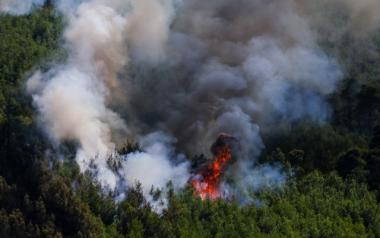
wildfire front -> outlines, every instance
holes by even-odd
[[[229,135],[225,134],[221,134],[213,145],[211,150],[214,155],[212,162],[207,165],[194,175],[191,180],[191,184],[194,190],[195,195],[200,196],[202,200],[207,198],[213,200],[220,198],[222,194],[220,190],[220,186],[222,175],[225,170],[227,166],[231,162],[233,158],[232,151],[232,146],[231,142],[236,140],[235,138]]]

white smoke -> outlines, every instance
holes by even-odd
[[[110,89],[117,84],[116,75],[127,60],[123,53],[123,31],[126,27],[126,20],[113,9],[105,5],[90,2],[79,5],[76,12],[68,17],[68,24],[64,36],[68,46],[70,54],[67,64],[63,66],[59,66],[42,75],[41,84],[37,92],[32,92],[34,100],[41,114],[41,119],[48,129],[48,133],[58,142],[69,141],[74,141],[78,143],[78,148],[76,159],[82,171],[91,170],[96,172],[99,182],[105,187],[115,189],[118,181],[117,176],[107,167],[107,160],[114,152],[116,144],[112,140],[112,131],[127,131],[122,119],[115,113],[107,107],[107,99],[110,93]],[[33,84],[36,77],[32,77],[28,84]]]
[[[69,24],[64,34],[65,38],[69,45],[73,58],[73,64],[81,65],[81,68],[89,68],[89,71],[95,71],[106,84],[111,88],[117,86],[117,74],[128,61],[127,53],[127,49],[125,45],[126,38],[127,19],[118,13],[113,8],[106,5],[100,4],[96,1],[81,4],[78,7],[75,15],[69,18]]]
[[[128,31],[128,41],[131,47],[133,55],[137,61],[152,63],[157,63],[165,58],[165,47],[168,39],[170,28],[169,30],[170,21],[174,13],[174,11],[171,0],[160,1],[142,0],[132,0],[133,9],[129,18],[130,23]]]
[[[26,14],[30,12],[34,8],[42,6],[45,2],[45,0],[0,0],[0,12],[4,12],[9,14],[18,15]]]
[[[116,177],[107,167],[106,160],[114,151],[115,145],[111,140],[111,130],[125,130],[125,126],[117,114],[106,108],[102,82],[97,82],[96,75],[91,75],[87,72],[83,72],[72,66],[66,66],[66,68],[59,69],[49,80],[42,82],[40,86],[42,89],[35,93],[33,98],[40,111],[42,123],[48,128],[48,132],[55,141],[76,141],[79,145],[77,156],[77,161],[82,171],[88,170],[94,165],[99,172],[99,179],[102,185],[112,188],[116,187],[117,181]],[[34,77],[28,83],[30,89],[36,78]]]
[[[271,189],[276,189],[281,187],[285,182],[287,177],[283,172],[280,167],[276,167],[268,165],[262,165],[256,166],[252,168],[252,164],[249,164],[249,161],[243,161],[238,164],[239,168],[238,171],[244,171],[234,175],[239,183],[235,184],[232,186],[227,183],[222,183],[221,190],[225,197],[235,197],[240,204],[251,204],[257,202],[251,195],[252,192],[259,192],[260,190]],[[249,186],[248,188],[245,186]]]
[[[273,113],[276,113],[280,118],[285,119],[295,120],[303,118],[310,118],[316,121],[323,121],[329,118],[329,113],[328,108],[322,98],[333,93],[343,75],[336,61],[324,54],[321,50],[316,47],[308,47],[300,45],[296,45],[292,47],[282,47],[281,43],[272,38],[266,37],[256,37],[250,41],[250,53],[243,65],[243,70],[248,76],[248,80],[252,80],[255,85],[255,89],[252,95],[255,95],[259,113],[263,114],[263,118],[266,123],[273,123]]]
[[[123,156],[123,165],[120,172],[126,183],[131,186],[132,186],[139,182],[142,186],[144,196],[154,205],[155,209],[160,209],[160,204],[153,200],[152,196],[150,193],[152,188],[155,189],[159,189],[165,192],[169,182],[172,182],[172,185],[175,190],[184,187],[190,177],[189,170],[189,163],[185,160],[185,156],[181,155],[176,155],[172,146],[174,140],[168,136],[161,133],[153,133],[140,139],[139,144],[141,147],[142,151],[131,153]],[[163,200],[164,204],[165,207],[166,200]]]
[[[325,4],[314,4],[306,0],[231,0],[215,1],[193,0],[176,1],[172,0],[108,0],[66,1],[55,1],[67,24],[63,35],[69,55],[66,64],[57,66],[45,73],[37,72],[28,82],[28,88],[40,113],[41,121],[46,127],[49,135],[58,143],[73,141],[78,144],[76,159],[82,171],[93,171],[102,185],[114,189],[120,184],[134,185],[136,181],[141,182],[145,196],[152,201],[149,194],[151,187],[164,188],[169,181],[173,182],[175,188],[183,187],[189,177],[188,166],[173,148],[193,154],[204,153],[221,132],[229,133],[241,142],[240,160],[228,172],[236,181],[235,195],[247,194],[261,186],[271,180],[278,184],[284,179],[278,169],[268,166],[255,168],[257,158],[264,146],[260,134],[260,128],[274,128],[279,123],[293,122],[305,118],[318,123],[329,119],[331,114],[326,98],[334,92],[343,76],[342,71],[334,57],[325,53],[317,44],[318,36],[312,26],[318,17],[307,17],[307,9],[317,6],[323,8]],[[367,0],[359,3],[349,0],[335,0],[334,2],[346,5],[345,11],[355,26],[362,24],[358,16],[365,12],[370,31],[378,26],[377,1]],[[144,138],[139,140],[143,150],[122,156],[121,167],[116,173],[109,168],[107,160],[115,151],[119,144],[119,136],[123,137]],[[2,1],[0,11],[12,13],[11,9],[26,9],[17,11],[24,14],[32,9],[33,4],[24,6],[21,1]],[[35,6],[41,5],[41,1],[35,1]],[[171,139],[165,135],[172,135],[176,142]],[[123,103],[117,100],[123,96]],[[161,130],[164,134],[154,133]]]
[[[46,127],[51,138],[58,143],[66,141],[73,141],[78,143],[76,158],[82,172],[91,170],[103,187],[113,190],[121,183],[126,182],[128,186],[134,186],[137,181],[142,182],[144,194],[148,199],[151,187],[163,189],[171,179],[175,189],[183,187],[189,177],[186,162],[178,165],[172,163],[176,156],[170,148],[171,144],[165,136],[152,135],[141,140],[142,152],[137,152],[126,156],[125,160],[121,164],[120,175],[110,168],[107,160],[112,156],[117,157],[115,153],[118,141],[113,135],[117,133],[126,136],[128,130],[123,119],[108,107],[114,96],[113,92],[118,90],[119,82],[118,74],[128,62],[128,44],[135,50],[134,56],[141,60],[149,60],[154,57],[163,57],[163,50],[153,51],[164,46],[167,33],[162,34],[159,41],[154,40],[155,34],[168,26],[167,14],[161,10],[152,16],[146,10],[152,11],[161,5],[157,2],[132,2],[132,11],[127,7],[122,7],[121,1],[103,1],[93,0],[76,5],[72,2],[61,2],[59,7],[66,17],[68,24],[64,33],[64,37],[69,54],[67,64],[58,66],[45,73],[37,72],[28,82],[28,91],[33,94],[34,101],[39,110],[41,117],[41,121]],[[146,22],[142,20],[147,17],[161,17],[161,22],[154,21]],[[167,4],[163,4],[162,8],[171,9]],[[140,43],[138,39],[143,41],[145,48]],[[150,170],[150,177],[145,173]],[[153,61],[157,62],[158,58]]]

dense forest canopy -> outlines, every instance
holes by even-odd
[[[37,73],[43,75],[42,80],[59,82],[52,69],[62,72],[72,64],[87,67],[81,60],[86,61],[87,57],[79,54],[92,40],[70,45],[70,39],[91,33],[67,29],[72,23],[53,1],[35,1],[35,5],[26,5],[13,11],[5,12],[8,0],[0,3],[0,32],[0,237],[343,237],[380,237],[380,30],[372,14],[380,12],[377,4],[366,6],[349,0],[321,1],[324,9],[307,1],[290,1],[303,11],[295,18],[291,17],[293,9],[284,9],[284,20],[295,21],[304,14],[308,14],[310,32],[297,38],[274,24],[272,33],[290,45],[302,41],[303,50],[281,52],[282,44],[269,39],[255,41],[252,55],[260,55],[264,49],[254,48],[261,44],[273,46],[273,56],[260,56],[271,62],[282,57],[299,67],[307,68],[297,79],[301,86],[289,84],[290,89],[279,109],[266,101],[278,99],[264,94],[254,100],[264,108],[255,119],[261,130],[256,138],[256,127],[248,127],[246,140],[251,140],[253,147],[262,153],[255,154],[255,168],[263,168],[239,172],[245,176],[254,178],[255,189],[232,192],[232,196],[211,200],[196,196],[186,177],[184,185],[179,187],[174,174],[163,180],[164,188],[148,188],[142,183],[131,183],[126,186],[120,186],[130,180],[115,182],[116,190],[105,188],[102,173],[83,166],[78,159],[82,142],[81,137],[69,141],[65,136],[54,138],[44,110],[51,104],[43,104],[45,84],[31,90],[30,81]],[[247,7],[247,11],[226,1],[221,5],[214,3],[203,5],[201,1],[191,0],[171,26],[180,32],[170,42],[176,51],[170,64],[158,63],[162,54],[140,44],[140,38],[131,39],[131,59],[108,57],[108,49],[119,56],[118,48],[110,47],[98,52],[95,58],[106,56],[109,68],[120,72],[107,71],[112,95],[96,94],[106,101],[112,97],[112,103],[101,109],[117,123],[120,118],[113,115],[113,110],[123,116],[132,126],[124,131],[124,127],[111,136],[119,155],[129,155],[125,163],[111,156],[106,165],[119,176],[130,174],[134,159],[145,159],[143,150],[164,149],[164,154],[175,155],[177,164],[158,167],[160,171],[192,173],[208,161],[210,142],[215,136],[199,130],[190,135],[183,128],[188,121],[197,116],[206,121],[218,114],[219,100],[212,101],[220,94],[227,95],[223,102],[244,93],[243,103],[232,100],[228,105],[244,107],[213,120],[220,122],[219,127],[206,128],[232,130],[224,122],[249,106],[245,100],[258,91],[239,90],[239,77],[250,77],[246,71],[239,71],[242,49],[231,44],[250,37],[228,23],[245,24],[244,20],[261,1],[252,1],[254,6],[246,1],[238,1]],[[163,128],[170,127],[171,132],[178,137],[178,148],[172,150],[150,142],[158,136],[172,143],[172,138],[155,134],[143,140],[132,139],[124,135],[133,135],[138,129],[148,133],[153,127]],[[191,14],[198,11],[203,21],[210,12],[225,17],[222,22],[203,22],[209,28],[207,33],[201,30]],[[287,56],[291,52],[291,56],[312,55],[313,62],[321,66],[309,68],[304,63]],[[310,86],[303,78],[309,71],[314,75],[318,69],[329,71],[315,76],[317,81]],[[230,187],[238,183],[233,172],[227,172],[223,178]],[[147,25],[138,26],[141,19],[137,15],[132,37]],[[126,102],[118,89],[129,88],[131,97]],[[335,87],[332,91],[322,88],[316,95],[312,91],[320,83],[325,83],[323,87]],[[237,81],[234,85],[214,79],[221,76]],[[126,70],[131,83],[117,82]],[[174,44],[183,41],[194,48],[194,52]],[[246,24],[256,34],[261,34],[261,26]],[[117,46],[122,35],[113,32],[112,42]],[[184,95],[191,92],[193,105],[188,105]],[[267,21],[255,9],[255,21]],[[273,175],[276,179],[268,185],[263,177]],[[203,40],[185,39],[188,32]],[[277,9],[275,4],[262,10],[267,13]],[[156,24],[157,18],[148,18],[148,27]],[[324,77],[337,82],[330,85],[318,77]],[[196,76],[201,78],[195,86],[190,83]],[[75,89],[70,93],[66,99],[75,98]],[[165,96],[158,108],[156,102],[162,95]],[[253,58],[246,65],[257,63],[258,58]],[[121,23],[123,19],[112,19],[113,24]],[[310,44],[319,49],[308,52]],[[153,62],[145,61],[145,52]],[[205,66],[198,70],[198,60]],[[157,175],[153,169],[144,173]],[[120,64],[123,60],[130,61],[126,66]],[[362,22],[355,18],[358,14],[363,17]],[[77,14],[85,14],[83,6]],[[70,86],[70,78],[62,83]],[[219,60],[214,62],[207,53]],[[58,117],[67,118],[63,111]],[[312,42],[302,37],[313,37]],[[102,41],[93,44],[102,47]],[[301,102],[291,96],[298,95]],[[122,108],[123,103],[132,109]],[[308,110],[315,106],[317,112]],[[149,37],[142,42],[149,44]],[[292,106],[301,108],[295,112]],[[136,80],[145,83],[142,87]]]

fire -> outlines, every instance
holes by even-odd
[[[228,164],[232,159],[232,150],[230,146],[226,141],[226,139],[230,139],[234,137],[222,134],[215,143],[212,148],[212,150],[215,156],[213,162],[206,167],[195,175],[191,180],[191,184],[196,194],[200,196],[202,200],[208,198],[214,200],[221,197],[220,186],[221,177],[223,172]]]

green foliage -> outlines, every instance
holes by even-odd
[[[380,150],[376,149],[364,150],[352,149],[340,157],[337,164],[337,170],[342,177],[347,178],[353,179],[359,181],[366,182],[371,189],[378,191],[380,191],[380,180],[379,176],[380,170]]]
[[[353,131],[357,133],[370,135],[374,127],[379,124],[380,114],[380,68],[378,67],[380,63],[380,32],[377,32],[373,38],[360,40],[356,39],[348,38],[346,47],[340,46],[338,53],[339,59],[346,69],[345,78],[338,91],[332,96],[331,101],[333,105],[334,113],[334,122],[335,126]]]
[[[378,237],[380,233],[380,207],[374,194],[368,191],[365,185],[352,181],[345,181],[335,174],[323,175],[319,173],[312,173],[298,180],[292,180],[280,191],[267,191],[260,194],[255,198],[261,205],[253,204],[242,207],[235,203],[221,200],[215,202],[209,201],[202,201],[194,197],[190,191],[185,191],[169,198],[168,208],[159,216],[151,211],[144,200],[139,187],[132,190],[130,194],[120,205],[119,214],[120,214],[119,231],[129,237],[263,237]]]
[[[40,166],[34,168],[33,180],[26,188],[20,185],[9,186],[5,179],[0,177],[1,200],[0,221],[3,225],[0,228],[1,237],[101,237],[101,234],[105,232],[103,224],[100,219],[91,213],[87,205],[79,200],[61,178],[53,175],[47,170]]]
[[[13,167],[17,165],[20,170],[31,165],[30,155],[37,157],[41,157],[43,152],[47,147],[44,140],[41,136],[39,130],[34,126],[35,119],[30,97],[25,94],[25,77],[32,68],[57,54],[60,34],[62,29],[61,19],[52,8],[46,7],[29,15],[17,17],[6,15],[0,15],[0,60],[0,168],[1,174],[8,179],[15,180],[19,171],[13,171],[6,168]]]
[[[79,199],[72,189],[61,176],[55,174],[45,166],[46,162],[42,160],[48,147],[43,137],[36,126],[30,99],[25,93],[24,77],[32,67],[41,63],[48,58],[58,54],[59,39],[62,27],[61,19],[51,7],[46,7],[29,15],[18,17],[4,15],[0,16],[0,49],[2,53],[0,57],[0,192],[0,237],[102,237],[105,232],[104,226],[100,218],[93,214],[86,203]]]
[[[15,121],[20,121],[28,124],[31,120],[31,110],[27,107],[28,99],[24,96],[23,92],[25,88],[23,84],[23,79],[26,73],[31,71],[29,70],[59,53],[58,48],[60,34],[62,30],[61,19],[53,9],[49,8],[44,8],[26,16],[17,17],[6,15],[0,16],[0,105],[0,125],[7,121],[11,123]]]
[[[313,171],[315,168],[325,172],[334,170],[337,157],[343,152],[353,147],[361,147],[366,148],[368,143],[364,137],[351,133],[349,133],[339,130],[328,125],[322,125],[316,126],[305,123],[266,137],[265,139],[266,149],[263,154],[262,161],[279,161],[288,166],[296,166],[307,172]],[[278,154],[280,151],[283,155]],[[278,153],[276,155],[272,153]],[[279,156],[283,158],[278,158]]]

